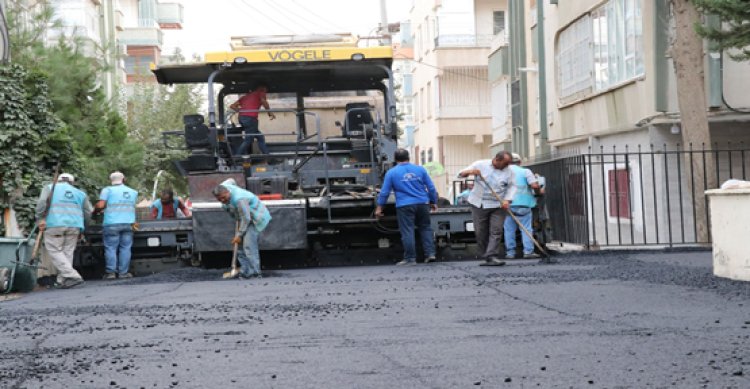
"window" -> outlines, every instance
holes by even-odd
[[[432,117],[432,86],[431,82],[428,82],[426,86],[425,93],[425,109],[424,111],[426,115],[424,115],[428,118]]]
[[[155,63],[155,58],[152,56],[129,56],[124,59],[125,69],[126,74],[144,74],[148,72],[151,63]]]
[[[609,216],[615,218],[631,219],[630,206],[630,200],[629,196],[630,192],[630,182],[629,171],[624,168],[622,169],[613,169],[608,171],[608,179],[609,209]]]
[[[427,160],[429,163],[433,162],[433,149],[432,147],[428,149],[427,156]]]
[[[643,51],[642,10],[640,0],[611,0],[592,13],[594,48],[594,66],[595,86],[597,90],[602,90],[617,84],[640,76],[644,73]]]
[[[421,163],[419,164],[424,165],[426,162],[426,152],[423,150],[422,150],[420,155],[420,159]]]
[[[561,32],[557,44],[557,62],[558,80],[561,97],[565,98],[581,92],[605,90],[620,83],[636,78],[644,74],[642,11],[641,0],[610,0],[574,23]]]
[[[591,51],[590,47],[591,37],[591,18],[587,15],[575,22],[560,33],[557,46],[558,51],[557,56],[558,78],[561,97],[567,97],[590,89],[592,81],[591,72]]]
[[[493,11],[493,35],[497,35],[505,31],[505,11]]]

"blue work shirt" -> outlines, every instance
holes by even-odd
[[[230,200],[230,206],[234,209],[241,222],[239,232],[243,236],[251,224],[258,232],[262,232],[268,225],[272,218],[269,211],[258,197],[254,194],[237,186],[226,183],[221,184],[229,190],[231,195]]]
[[[136,222],[136,212],[137,191],[123,184],[106,187],[102,190],[100,196],[99,200],[106,201],[106,207],[104,213],[103,225],[122,224],[131,224]]]
[[[537,179],[530,170],[517,165],[510,165],[510,167],[513,171],[517,190],[516,191],[512,200],[511,207],[514,208],[534,208],[536,205],[536,199],[533,190],[530,185],[537,183]]]
[[[395,192],[396,202],[396,208],[416,204],[437,204],[438,198],[436,189],[425,168],[408,163],[400,163],[396,166],[391,168],[386,174],[384,180],[377,202],[379,206],[385,205],[389,196],[391,191]]]

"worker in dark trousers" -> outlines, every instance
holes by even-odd
[[[512,159],[511,168],[514,174],[515,182],[517,188],[509,210],[530,234],[532,230],[532,210],[536,205],[535,193],[539,193],[540,187],[536,177],[531,170],[521,167],[521,159],[518,154],[512,153]],[[516,232],[520,228],[513,218],[509,217],[504,220],[504,236],[506,252],[506,259],[511,259],[515,258],[516,250]],[[540,258],[538,254],[534,253],[534,245],[532,239],[527,233],[522,231],[521,235],[523,246],[523,258],[528,259]]]
[[[479,254],[486,261],[481,265],[500,266],[506,263],[499,258],[503,231],[503,224],[515,192],[515,180],[509,165],[512,159],[511,154],[505,151],[501,151],[492,159],[476,161],[458,174],[460,178],[475,176],[474,186],[468,197],[468,202],[471,207],[474,228]]]
[[[418,230],[423,248],[426,262],[434,261],[436,253],[430,218],[430,212],[436,210],[438,198],[436,189],[425,168],[411,164],[408,151],[404,149],[399,149],[393,154],[397,165],[386,172],[375,212],[376,217],[383,217],[383,207],[386,203],[391,192],[395,192],[396,209],[400,233],[404,250],[403,259],[396,265],[416,265],[416,253],[415,228]]]

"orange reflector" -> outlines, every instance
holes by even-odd
[[[282,199],[282,195],[279,193],[274,193],[272,194],[262,194],[258,195],[258,198],[261,200],[280,200]]]

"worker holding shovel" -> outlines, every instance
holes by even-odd
[[[61,288],[70,288],[83,283],[82,277],[72,266],[75,249],[84,229],[84,222],[89,220],[93,208],[86,194],[73,186],[74,178],[71,174],[65,173],[59,175],[56,183],[45,186],[39,198],[36,208],[37,222],[40,232],[44,232],[44,246],[51,260],[58,272],[55,286]]]
[[[500,151],[492,160],[478,160],[459,173],[459,177],[464,178],[474,175],[477,179],[473,188],[469,194],[468,199],[471,209],[474,228],[479,254],[486,261],[481,265],[498,266],[506,265],[500,258],[500,250],[503,233],[503,224],[516,190],[515,181],[513,171],[509,168],[512,158],[511,154],[505,151]]]
[[[239,245],[242,249],[234,256],[231,271],[225,274],[223,278],[234,278],[238,276],[244,279],[261,276],[260,259],[258,244],[259,235],[268,225],[271,219],[270,212],[256,195],[235,185],[232,181],[227,180],[214,188],[213,193],[217,200],[221,202],[228,211],[232,211],[238,221],[236,230],[232,242],[235,247],[235,253]],[[238,258],[240,263],[240,271],[237,270],[234,258]]]

